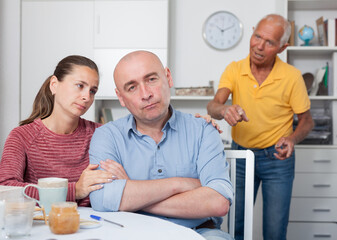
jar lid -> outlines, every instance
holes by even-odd
[[[77,211],[77,203],[75,202],[57,202],[52,204],[52,210],[56,212],[64,212]]]

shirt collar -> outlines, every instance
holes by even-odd
[[[276,56],[274,65],[272,69],[272,70],[269,75],[271,75],[273,76],[273,80],[278,80],[284,77],[284,72],[279,70],[280,69],[282,69],[278,66],[280,65],[282,61],[281,60],[278,56]],[[241,74],[242,76],[247,75],[251,77],[252,78],[254,78],[251,72],[250,63],[250,55],[248,55],[243,61],[243,66]]]
[[[162,130],[164,131],[164,130],[168,128],[172,128],[173,130],[177,130],[176,111],[170,104],[169,106],[169,110],[172,114],[169,120],[167,121]],[[137,130],[136,123],[135,119],[131,113],[128,117],[125,130],[126,130],[126,134],[128,134],[132,131],[139,136],[143,135]]]
[[[251,74],[250,63],[250,55],[248,55],[243,61],[243,66],[242,70],[241,75],[253,75]]]
[[[176,111],[170,104],[169,106],[169,110],[172,114],[170,118],[166,123],[163,128],[163,130],[164,130],[169,127],[174,130],[177,130],[177,124]]]

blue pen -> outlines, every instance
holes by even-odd
[[[121,227],[124,227],[124,225],[117,223],[101,217],[99,216],[94,215],[90,215],[90,217],[94,219],[99,221],[103,220],[110,223],[114,224]]]

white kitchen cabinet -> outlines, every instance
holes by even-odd
[[[94,48],[101,48],[134,49],[167,49],[168,35],[168,0],[152,0],[143,1],[137,0],[131,1],[127,0],[119,1],[115,0],[111,1],[105,0],[95,0],[95,15]]]
[[[113,71],[120,58],[131,51],[141,49],[151,51],[157,54],[163,63],[167,66],[168,50],[168,0],[137,0],[133,1],[99,0],[72,0],[68,1],[50,0],[22,0],[22,15],[21,22],[22,26],[21,45],[21,119],[27,118],[31,112],[34,99],[40,87],[46,78],[53,74],[56,65],[64,56],[75,54],[83,55],[94,60],[98,66],[100,73],[100,85],[96,97],[103,99],[108,99],[115,96],[115,87],[113,79]],[[97,119],[95,108],[96,104],[83,116],[91,121]]]
[[[52,75],[58,62],[66,56],[76,54],[83,55],[92,59],[94,55],[93,46],[93,7],[93,1],[83,1],[71,0],[67,1],[51,0],[22,0],[21,37],[21,111],[20,120],[27,118],[31,112],[34,99],[39,89],[47,77]]]
[[[308,147],[304,146],[297,146],[296,150],[295,177],[293,189],[288,228],[287,239],[291,240],[306,239],[337,239],[337,158],[337,149],[332,146],[317,146]]]
[[[116,95],[115,90],[115,86],[113,78],[113,71],[117,63],[125,54],[137,50],[146,50],[156,53],[165,67],[167,65],[168,51],[168,0],[136,0],[132,1],[128,0],[94,0],[94,59],[100,70],[100,86],[96,95],[98,98],[107,99]],[[95,118],[92,115],[91,119]]]
[[[108,99],[112,97],[116,97],[115,89],[115,85],[113,77],[113,72],[118,61],[126,54],[139,49],[127,49],[110,48],[106,49],[94,49],[94,55],[93,59],[96,63],[99,69],[100,73],[100,83],[98,91],[96,94],[96,101],[101,101],[98,99]],[[144,49],[144,50],[150,51],[156,54],[161,60],[165,67],[167,63],[167,48],[163,49]]]

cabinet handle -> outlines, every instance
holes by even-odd
[[[327,160],[324,159],[320,160],[313,160],[314,163],[331,163],[331,160]]]
[[[331,185],[329,184],[313,184],[313,187],[319,188],[323,188],[326,187],[324,188],[331,187]]]
[[[313,234],[314,238],[331,238],[331,234],[314,234],[314,236]]]
[[[96,20],[97,18],[96,25],[96,33],[99,34],[100,34],[100,15],[97,15]]]
[[[329,212],[332,210],[328,209],[313,209],[313,212]]]

